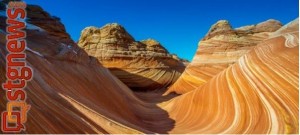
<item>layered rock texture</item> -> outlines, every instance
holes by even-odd
[[[27,96],[27,101],[31,106],[25,126],[27,130],[20,133],[83,133],[152,133],[156,132],[165,133],[171,129],[173,121],[167,117],[167,112],[156,106],[156,104],[150,104],[143,102],[135,96],[129,88],[112,74],[109,70],[101,65],[96,58],[91,57],[83,50],[78,47],[69,37],[60,21],[50,16],[38,6],[29,5],[28,10],[27,26],[26,30],[28,47],[25,52],[27,56],[26,63],[33,69],[34,73],[33,79],[29,82],[26,88]],[[0,30],[0,84],[4,83],[6,79],[5,65],[7,52],[6,47],[6,16],[0,10]],[[6,102],[5,92],[0,86],[0,112],[6,110]],[[32,17],[43,23],[31,23]],[[61,27],[63,30],[52,29],[52,27]],[[165,125],[167,127],[159,127],[158,123]],[[40,13],[45,13],[45,16],[40,16]]]
[[[149,39],[141,41],[136,41],[121,25],[114,23],[103,26],[102,28],[90,27],[85,28],[82,32],[78,45],[82,48],[91,56],[96,57],[103,66],[107,68],[117,77],[128,86],[134,90],[153,90],[158,89],[165,88],[174,83],[179,77],[183,71],[185,67],[184,61],[179,58],[175,55],[171,55],[159,42],[153,39]]]
[[[27,130],[21,133],[53,133],[79,133],[86,134],[101,133],[105,134],[112,133],[119,134],[166,133],[229,134],[264,134],[268,133],[275,134],[299,134],[299,53],[299,20],[297,19],[292,22],[280,28],[274,32],[259,32],[252,34],[247,33],[243,30],[238,32],[227,27],[229,23],[225,21],[221,21],[227,34],[217,33],[223,30],[210,30],[209,34],[201,41],[207,48],[203,50],[199,49],[193,61],[183,75],[181,81],[187,80],[196,82],[197,78],[203,78],[203,74],[210,72],[209,77],[193,88],[187,81],[181,84],[181,88],[176,83],[170,90],[176,86],[176,92],[184,94],[175,96],[164,96],[151,92],[134,92],[130,89],[99,62],[99,59],[89,55],[68,37],[62,38],[62,35],[68,35],[64,30],[59,33],[53,34],[53,29],[47,29],[47,23],[34,24],[28,21],[26,31],[28,35],[27,39],[28,47],[25,52],[27,56],[27,64],[35,70],[33,78],[26,87],[27,97],[27,102],[31,105],[25,125]],[[6,46],[5,17],[0,10],[0,84],[6,81]],[[171,56],[164,56],[166,50],[153,40],[148,40],[139,42],[132,42],[157,51],[153,54],[160,58],[178,62]],[[124,60],[124,46],[119,53],[101,53],[101,57],[111,59],[113,65],[118,63],[113,61],[116,57],[121,56]],[[4,111],[6,107],[5,91],[0,86],[0,112]],[[226,47],[236,45],[238,49],[222,54],[221,45]],[[199,73],[204,69],[199,61],[207,60],[209,70],[203,73]],[[131,36],[120,34],[121,40],[116,42],[127,42]],[[143,62],[154,61],[159,58],[148,59],[142,59]],[[160,62],[152,64],[164,66],[168,64]],[[46,22],[52,17],[39,19]],[[44,12],[40,7],[34,6],[40,12]],[[241,49],[240,45],[245,45],[245,50]],[[165,72],[161,78],[169,75]],[[29,9],[30,14],[36,14]],[[129,56],[129,60],[134,59]],[[228,42],[227,38],[232,39]],[[206,53],[202,54],[199,50]],[[133,64],[129,61],[128,65]],[[247,42],[253,42],[253,45]],[[142,54],[148,55],[142,51]],[[215,46],[216,50],[211,46]],[[218,66],[210,66],[214,64]],[[63,25],[57,20],[59,24]]]
[[[233,29],[229,22],[225,20],[221,20],[214,24],[210,29],[206,36],[199,42],[198,49],[191,63],[187,67],[183,74],[177,81],[169,90],[167,93],[174,92],[181,94],[191,91],[204,84],[213,77],[236,62],[239,58],[247,53],[256,46],[256,45],[269,37],[269,34],[281,28],[282,24],[278,21],[272,19],[255,25],[251,25]]]
[[[44,57],[49,57],[59,59],[72,61],[77,62],[85,62],[89,57],[84,50],[80,49],[76,43],[71,39],[69,34],[65,30],[65,28],[58,17],[52,16],[46,12],[40,7],[35,5],[28,5],[26,11],[27,9],[27,17],[26,22],[27,20],[26,30],[28,31],[27,36],[28,41],[27,42],[28,46],[33,50],[40,52]],[[3,8],[1,11],[2,14],[0,22],[0,27],[3,29],[2,34],[6,34],[6,21],[5,16],[7,16]]]
[[[182,133],[229,134],[233,133],[237,134],[288,133],[299,133],[298,121],[299,117],[299,41],[299,20],[297,19],[273,33],[271,37],[261,42],[230,66],[224,70],[221,71],[205,83],[193,90],[160,105],[169,113],[170,117],[176,121],[175,127],[169,133]]]

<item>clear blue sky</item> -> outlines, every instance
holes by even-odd
[[[68,32],[75,41],[78,41],[82,29],[88,26],[94,26],[101,27],[107,23],[116,22],[124,26],[131,35],[137,40],[141,40],[149,38],[154,38],[163,44],[171,53],[174,53],[181,57],[191,61],[196,51],[198,42],[206,33],[212,24],[221,19],[229,20],[233,27],[237,27],[250,24],[254,24],[271,18],[278,20],[285,24],[299,16],[298,0],[211,0],[85,0],[25,0],[27,3],[39,5],[51,14],[60,17]]]

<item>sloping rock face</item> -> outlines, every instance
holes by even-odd
[[[83,133],[143,133],[154,133],[152,132],[166,133],[172,126],[174,122],[168,118],[166,111],[159,108],[154,104],[147,104],[136,98],[130,89],[113,75],[111,74],[109,70],[99,64],[96,58],[90,57],[85,51],[81,49],[70,39],[61,22],[53,18],[44,11],[38,6],[29,5],[28,10],[27,26],[26,30],[27,34],[26,63],[32,68],[34,72],[32,80],[28,82],[26,89],[27,95],[27,101],[31,106],[28,115],[27,121],[25,124],[26,130],[21,133],[29,133],[33,134],[38,133]],[[6,47],[6,18],[3,10],[0,10],[0,84],[6,82],[6,73],[5,69],[7,52]],[[7,101],[5,91],[0,86],[0,112],[6,110],[6,105]],[[157,123],[169,126],[161,128]]]
[[[52,133],[78,133],[87,134],[99,133],[130,134],[153,133],[172,133],[177,134],[181,133],[214,134],[268,134],[299,134],[299,38],[299,21],[298,19],[272,33],[265,41],[259,43],[234,63],[194,90],[171,99],[159,101],[159,99],[148,96],[149,92],[143,94],[145,100],[141,100],[123,83],[114,76],[93,57],[89,57],[87,53],[79,48],[80,55],[72,56],[75,46],[67,46],[66,51],[56,51],[65,40],[55,40],[59,37],[49,35],[51,34],[40,27],[30,23],[26,31],[28,35],[28,47],[25,52],[27,56],[27,64],[34,69],[33,79],[28,84],[26,88],[27,96],[26,100],[31,106],[26,124],[26,130],[21,133]],[[5,17],[0,13],[0,84],[6,81],[5,61],[7,52],[6,47]],[[6,101],[5,92],[0,86],[0,111],[6,110]],[[155,46],[158,42],[150,41],[145,42]]]
[[[217,23],[212,26],[206,36],[199,42],[198,49],[191,63],[188,65],[183,74],[177,81],[168,91],[167,93],[174,92],[180,94],[188,92],[193,90],[205,83],[213,77],[225,69],[233,64],[241,57],[247,53],[256,46],[256,45],[269,37],[269,34],[281,28],[281,23],[275,20],[270,19],[264,22],[254,25],[247,26],[236,29],[233,29],[229,22],[225,20],[218,21]]]
[[[45,57],[54,57],[58,59],[68,60],[78,62],[85,62],[88,57],[84,51],[78,47],[78,45],[71,39],[69,34],[67,33],[63,24],[61,23],[59,18],[55,16],[52,16],[40,7],[36,5],[29,5],[27,8],[27,17],[28,15],[27,21],[29,24],[26,28],[31,31],[27,36],[29,39],[34,36],[34,38],[30,40],[38,43],[43,44],[45,43],[43,42],[49,42],[45,44],[50,46],[46,50],[44,46],[36,45],[38,46],[36,46],[29,44],[31,48],[32,48],[40,52],[44,53]],[[49,40],[43,41],[38,38],[39,36],[42,38],[46,38]],[[46,37],[43,33],[47,33]]]
[[[299,21],[297,19],[275,32],[272,37],[260,43],[246,54],[240,58],[231,66],[220,72],[211,79],[194,90],[159,105],[169,112],[170,117],[176,121],[174,128],[168,133],[187,133],[191,134],[195,133],[212,134],[298,134],[299,132],[299,75]]]
[[[27,33],[28,44],[29,47],[33,50],[40,52],[45,57],[49,57],[58,59],[62,59],[77,62],[84,62],[88,59],[89,55],[86,55],[85,51],[79,48],[77,44],[71,39],[69,35],[66,31],[64,25],[61,23],[59,18],[52,16],[46,12],[40,7],[36,5],[28,5],[26,11],[27,9],[27,20],[26,18],[27,23],[26,30],[30,32]],[[3,13],[3,16],[0,16],[1,20],[0,21],[0,27],[5,30],[6,25],[5,14],[5,8],[0,11]],[[6,5],[3,2],[2,5]],[[30,42],[36,42],[34,44]]]
[[[236,28],[237,32],[238,31],[249,33],[253,33],[266,32],[273,32],[277,30],[282,27],[282,25],[279,21],[272,19],[270,19],[266,21],[255,25],[244,26],[239,28]]]
[[[29,19],[26,21],[29,23],[38,26],[47,32],[52,38],[56,38],[58,40],[67,44],[74,44],[74,42],[70,39],[70,35],[67,33],[66,32],[64,25],[61,23],[59,18],[54,16],[52,16],[46,12],[40,7],[39,6],[29,5],[27,9],[28,14],[27,15]]]
[[[101,64],[106,67],[118,78],[128,86],[134,90],[153,90],[167,87],[175,82],[179,77],[183,71],[185,67],[184,61],[180,59],[175,55],[171,55],[160,43],[153,39],[149,39],[141,41],[136,41],[121,25],[114,23],[103,26],[102,28],[90,27],[85,28],[82,32],[78,45],[82,48],[91,56],[96,57]]]

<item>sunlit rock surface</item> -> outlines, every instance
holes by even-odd
[[[53,35],[53,29],[47,29],[47,27],[58,27],[53,25],[60,24],[61,29],[63,26],[58,20],[55,24],[49,23],[32,23],[30,18],[36,14],[36,19],[42,22],[53,21],[53,18],[43,17],[39,17],[39,12],[46,12],[37,6],[32,6],[40,11],[38,12],[32,12],[28,9],[28,18],[26,31],[27,33],[27,47],[25,52],[27,56],[27,65],[33,68],[34,74],[33,79],[29,82],[26,88],[27,96],[27,101],[31,106],[25,126],[26,130],[21,133],[82,133],[152,133],[154,132],[165,133],[172,128],[174,121],[168,118],[167,112],[158,107],[154,104],[148,104],[143,102],[134,95],[128,87],[113,75],[94,58],[90,56],[83,50],[78,47],[68,36],[61,38],[60,35],[69,35],[63,30],[58,31]],[[1,14],[0,19],[0,84],[6,81],[5,61],[7,52],[5,47],[6,43],[6,16]],[[7,101],[5,92],[1,86],[0,97],[0,112],[6,110],[6,105]],[[167,127],[162,127],[159,125],[167,125]]]
[[[149,39],[140,41],[136,41],[121,25],[114,23],[103,26],[102,28],[90,27],[85,28],[82,32],[79,40],[78,45],[82,48],[91,56],[96,57],[101,64],[108,69],[118,78],[128,86],[134,90],[140,90],[144,91],[165,88],[174,83],[179,77],[184,70],[186,61],[182,60],[175,55],[171,55],[159,42],[153,39]]]
[[[205,83],[194,90],[159,105],[169,112],[170,117],[176,121],[175,126],[169,133],[180,133],[231,134],[231,133],[238,134],[258,134],[270,133],[274,134],[299,133],[298,123],[299,125],[299,111],[299,38],[298,19],[275,32],[276,34],[272,37],[260,43],[226,69],[221,71]]]
[[[28,23],[26,27],[28,47],[25,51],[27,55],[27,64],[35,70],[33,78],[26,87],[27,101],[31,106],[26,124],[26,130],[21,133],[83,133],[105,133],[128,133],[140,134],[145,133],[168,133],[227,134],[232,133],[237,134],[250,133],[254,134],[275,133],[273,134],[299,133],[299,83],[299,32],[298,19],[272,32],[260,32],[246,36],[252,42],[258,43],[247,49],[242,54],[236,53],[234,57],[224,58],[220,56],[214,57],[207,55],[208,63],[213,64],[209,59],[220,60],[214,64],[221,68],[212,73],[209,78],[191,90],[185,82],[175,92],[190,90],[182,95],[171,95],[163,96],[154,92],[134,92],[116,77],[95,58],[89,55],[68,37],[62,38],[61,35],[68,35],[65,31],[55,34],[42,23],[38,24]],[[0,81],[1,85],[6,79],[5,63],[6,49],[5,17],[1,14],[0,19]],[[143,45],[162,53],[166,50],[161,47],[157,48],[159,43],[153,40],[145,40]],[[0,97],[0,112],[5,111],[7,102],[5,92],[1,86]],[[202,41],[208,45],[214,44],[213,40],[220,40],[228,37],[216,34]],[[195,70],[197,65],[202,68],[200,63],[193,65],[193,62],[198,63],[198,51],[192,64]],[[195,77],[203,78],[200,73],[188,72]],[[124,39],[116,42],[126,42],[131,39],[127,34]],[[208,53],[220,52],[224,56],[221,51],[211,49]],[[225,66],[218,66],[221,62],[226,62]],[[47,22],[48,18],[39,20]],[[239,41],[238,45],[245,43]],[[233,37],[236,35],[230,32]],[[165,74],[160,77],[164,78]]]
[[[213,77],[222,71],[226,68],[233,64],[241,57],[247,53],[252,49],[259,43],[268,38],[270,33],[274,32],[282,26],[280,22],[271,19],[264,22],[254,25],[247,26],[236,29],[233,29],[228,21],[222,19],[212,26],[206,36],[199,42],[198,49],[191,63],[187,67],[183,74],[177,81],[169,90],[167,93],[171,92],[175,92],[180,94],[188,92],[193,90],[205,83]]]

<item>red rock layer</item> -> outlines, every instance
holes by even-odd
[[[27,101],[31,106],[28,115],[28,119],[24,133],[129,133],[214,133],[277,133],[299,133],[299,97],[299,37],[298,19],[289,24],[272,33],[269,39],[261,42],[231,65],[218,73],[205,83],[194,90],[168,100],[169,97],[158,98],[155,94],[148,95],[147,93],[135,94],[124,84],[111,74],[109,70],[99,64],[97,59],[89,56],[81,49],[75,46],[63,45],[65,40],[52,37],[50,32],[34,24],[28,23],[31,27],[27,27],[28,39],[28,47],[26,51],[28,65],[34,69],[34,77],[28,84],[26,89],[28,96]],[[5,57],[6,53],[5,46],[5,17],[0,16],[0,83],[5,82]],[[6,103],[5,92],[1,86],[0,95],[0,111],[6,110]],[[139,95],[143,100],[138,99],[135,95]],[[182,84],[183,89],[187,84]]]
[[[128,86],[134,90],[140,90],[144,91],[149,90],[153,90],[167,87],[175,82],[184,70],[185,66],[182,60],[177,57],[177,56],[169,54],[169,52],[158,42],[152,39],[149,39],[141,41],[135,41],[133,37],[121,26],[118,24],[114,23],[112,24],[108,24],[101,28],[92,27],[88,27],[83,30],[79,41],[78,45],[82,48],[91,56],[96,57],[101,64],[108,69],[118,78]]]
[[[174,122],[168,118],[166,112],[154,104],[148,104],[143,102],[135,96],[129,88],[110,73],[110,71],[99,64],[96,58],[91,57],[83,50],[74,45],[77,45],[71,39],[62,39],[57,35],[65,35],[66,31],[60,31],[62,34],[53,35],[51,29],[46,30],[43,28],[50,27],[47,22],[48,18],[41,18],[41,21],[45,21],[44,26],[41,22],[38,26],[27,21],[27,38],[28,48],[26,48],[27,62],[28,66],[32,67],[34,74],[33,78],[28,84],[26,88],[27,96],[27,102],[32,106],[28,113],[28,120],[25,125],[27,130],[22,133],[83,133],[150,133],[156,132],[165,133],[170,130]],[[7,52],[5,47],[6,43],[6,25],[5,23],[6,17],[1,14],[0,19],[1,23],[0,28],[0,84],[6,81],[5,60]],[[6,110],[6,102],[5,92],[1,86],[0,95],[0,112]],[[39,12],[32,13],[29,9],[28,21],[32,15],[41,13]],[[73,42],[73,45],[66,44],[66,40]],[[158,125],[165,125],[168,127],[162,127]]]
[[[180,78],[176,82],[168,91],[167,93],[174,92],[181,94],[191,91],[195,89],[205,83],[213,77],[237,61],[240,57],[244,55],[248,52],[259,43],[268,37],[269,33],[275,31],[281,27],[280,22],[273,20],[268,20],[264,22],[254,25],[247,26],[236,29],[232,29],[228,21],[222,20],[212,26],[207,35],[199,42],[198,49],[191,63],[187,67]]]
[[[290,133],[295,134],[299,134],[299,82],[299,36],[298,19],[278,31],[275,36],[260,43],[248,53],[242,57],[238,59],[236,63],[222,71],[204,84],[192,91],[182,95],[160,105],[163,108],[169,112],[170,117],[176,121],[175,126],[169,133],[185,133],[224,134],[263,134],[267,133],[278,134],[285,134]]]

